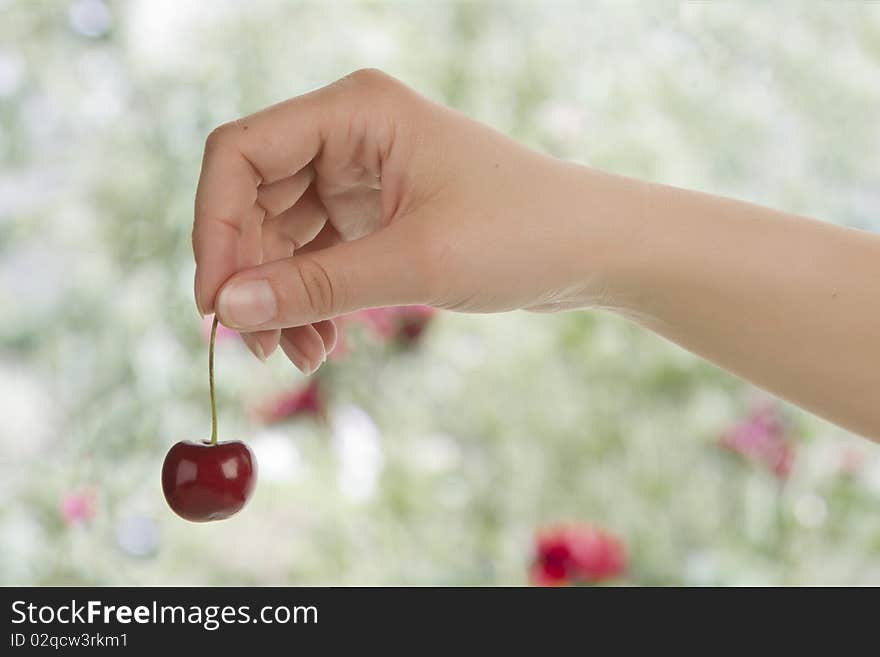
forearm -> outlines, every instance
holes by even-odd
[[[630,243],[613,249],[607,272],[614,305],[621,314],[767,390],[847,428],[874,439],[880,437],[880,236],[824,223],[725,198],[619,178],[604,185],[607,206],[615,195],[630,212],[623,227]]]

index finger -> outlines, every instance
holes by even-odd
[[[274,182],[295,174],[309,163],[319,151],[328,115],[325,105],[327,101],[325,88],[283,102],[241,119],[223,125],[211,132],[206,142],[195,202],[195,214],[192,238],[196,267],[195,291],[197,304],[203,314],[213,312],[215,295],[221,284],[242,267],[255,265],[246,255],[260,239],[260,226],[264,213],[257,201],[258,188],[261,184]]]

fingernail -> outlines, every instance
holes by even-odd
[[[230,328],[242,329],[255,328],[274,318],[277,311],[277,305],[274,292],[266,279],[248,280],[227,284],[221,291],[217,302],[219,315]]]
[[[278,345],[277,334],[272,332],[265,334],[261,334],[257,341],[256,341],[264,355],[264,360],[273,353]]]
[[[326,350],[323,350],[321,359],[315,362],[310,364],[310,371],[306,374],[314,374],[323,364],[327,358]]]
[[[293,363],[303,374],[307,376],[315,372],[320,365],[320,362],[315,364],[299,349],[288,339],[282,335],[281,340],[283,349]]]
[[[317,370],[321,363],[321,361],[315,362],[305,357],[303,357],[301,361],[302,364],[298,366],[304,375],[308,376],[312,374]]]
[[[262,362],[266,362],[266,356],[263,348],[258,340],[254,340],[252,344],[248,344],[249,347],[253,354]]]

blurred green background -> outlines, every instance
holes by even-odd
[[[620,173],[737,197],[853,226],[880,230],[880,4],[840,2],[376,2],[0,0],[0,497],[0,584],[526,584],[536,528],[563,521],[595,524],[620,538],[630,557],[620,584],[880,584],[880,448],[767,396],[647,332],[605,313],[472,316],[438,313],[410,346],[377,338],[357,317],[346,323],[346,351],[327,364],[318,381],[327,419],[308,413],[269,423],[253,410],[305,381],[279,353],[261,366],[234,336],[218,343],[217,368],[221,439],[245,438],[257,453],[262,472],[254,499],[238,517],[209,525],[189,525],[167,510],[158,481],[163,454],[176,441],[209,435],[205,330],[193,304],[190,238],[193,196],[205,136],[214,126],[370,65],[381,68],[423,92],[546,152]],[[725,449],[722,437],[748,428],[760,413],[774,416],[773,439],[792,459],[790,471],[774,472],[758,448]]]

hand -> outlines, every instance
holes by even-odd
[[[425,99],[384,73],[364,69],[323,88],[216,128],[208,138],[196,198],[193,243],[197,266],[195,293],[201,313],[216,311],[223,324],[242,331],[253,352],[263,359],[279,344],[292,362],[307,374],[317,369],[334,345],[337,334],[331,318],[360,308],[420,303],[458,311],[489,312],[516,309],[549,310],[608,303],[609,277],[603,276],[602,255],[619,251],[620,230],[607,220],[624,210],[602,207],[602,195],[589,196],[592,214],[577,200],[591,185],[587,170],[531,152],[495,131]],[[595,172],[606,188],[615,179]]]

